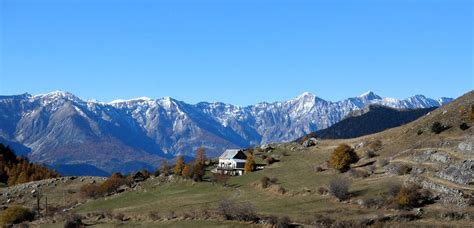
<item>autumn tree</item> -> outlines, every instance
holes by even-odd
[[[190,164],[186,164],[183,169],[181,174],[183,177],[190,178],[192,175],[192,165]]]
[[[192,176],[195,181],[201,181],[205,173],[205,151],[204,147],[201,147],[197,150],[196,159],[194,163],[193,174],[193,176]]]
[[[246,163],[245,161],[244,170],[245,173],[249,173],[253,171],[255,166],[254,156],[253,155],[253,151],[249,151],[247,154]]]
[[[330,159],[330,164],[333,168],[338,170],[341,172],[345,172],[350,169],[350,164],[353,163],[357,162],[359,158],[358,157],[356,153],[354,152],[353,148],[346,144],[340,144],[334,151]]]
[[[53,170],[48,169],[47,167],[42,165],[31,163],[25,158],[21,157],[17,157],[11,149],[7,145],[6,147],[0,143],[0,182],[6,183],[10,186],[23,183],[56,177],[59,175]]]
[[[199,163],[204,164],[205,162],[206,157],[205,156],[205,148],[201,146],[197,151],[196,156],[196,162],[194,163]]]
[[[160,174],[162,174],[166,176],[169,174],[169,165],[167,160],[162,160],[160,164],[160,169],[159,167]]]
[[[179,155],[176,161],[176,163],[174,169],[174,174],[178,176],[181,175],[182,172],[185,166],[184,156],[183,155]]]

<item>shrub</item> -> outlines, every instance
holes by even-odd
[[[389,164],[390,162],[387,160],[385,159],[381,159],[377,161],[377,163],[379,167],[383,167]]]
[[[120,222],[126,221],[125,220],[125,215],[123,213],[119,213],[115,215],[114,218],[115,219]]]
[[[385,200],[381,197],[374,197],[370,198],[367,198],[361,199],[358,201],[360,206],[367,208],[373,208],[377,209],[382,207],[385,203]]]
[[[92,198],[96,198],[100,197],[101,193],[100,190],[100,186],[97,184],[85,184],[87,185],[83,185],[80,189],[80,193],[82,197]]]
[[[393,184],[389,185],[387,194],[391,197],[395,197],[399,193],[402,186],[399,184],[395,184],[391,183]]]
[[[404,175],[410,173],[412,169],[412,167],[406,164],[400,163],[395,163],[385,167],[385,171],[392,174],[400,175]]]
[[[413,184],[405,187],[401,187],[398,193],[393,199],[393,202],[398,209],[410,209],[410,208],[422,206],[426,204],[431,203],[433,202],[433,198],[431,193],[429,190],[423,189],[417,185]]]
[[[130,185],[131,181],[130,179],[125,177],[119,173],[114,173],[105,181],[100,185],[94,184],[87,184],[82,186],[80,190],[80,192],[83,197],[87,197],[96,198],[110,194],[111,194],[117,191],[119,187],[126,185]]]
[[[422,135],[423,133],[423,129],[422,131],[421,129],[417,131],[417,135]]]
[[[71,216],[66,220],[64,227],[65,228],[78,228],[85,227],[85,225],[82,221],[82,217],[79,215],[75,214]]]
[[[348,181],[347,180],[342,178],[336,177],[336,178],[330,181],[328,188],[330,194],[334,196],[340,200],[345,200],[349,198],[349,191],[348,193],[349,185],[350,185]]]
[[[432,132],[438,134],[439,134],[449,128],[443,125],[439,122],[434,122],[431,127]]]
[[[148,216],[152,221],[156,221],[161,219],[161,217],[157,211],[150,211],[148,215]]]
[[[469,129],[470,127],[465,123],[461,123],[459,127],[460,129],[464,131],[465,130]]]
[[[367,150],[365,156],[365,157],[369,158],[373,158],[373,157],[377,156],[377,153],[373,150]]]
[[[328,194],[329,190],[325,187],[322,186],[318,188],[318,192],[320,195],[324,195]]]
[[[377,140],[372,141],[366,146],[370,149],[368,150],[376,151],[381,149],[382,148],[382,144],[381,140],[377,139]]]
[[[315,214],[313,218],[307,221],[307,223],[316,227],[333,227],[335,222],[336,221],[330,218],[319,214]]]
[[[16,224],[21,223],[27,221],[31,221],[34,219],[34,215],[31,211],[30,209],[20,206],[11,206],[4,210],[3,213],[0,217],[0,225],[5,226],[9,224]]]
[[[266,188],[273,184],[275,184],[279,181],[278,180],[277,178],[270,178],[266,176],[262,177],[260,181],[262,188]]]
[[[123,176],[119,173],[114,173],[105,181],[100,185],[100,191],[101,195],[105,195],[110,194],[116,192],[119,187],[130,184],[129,180]]]
[[[285,228],[290,227],[291,223],[291,220],[287,216],[279,218],[275,216],[271,216],[265,219],[267,224],[271,225],[271,227],[280,228]]]
[[[315,172],[322,172],[325,170],[320,166],[315,166],[314,169]]]
[[[463,219],[468,216],[464,213],[456,211],[448,211],[440,214],[440,218],[444,219],[448,221],[454,221]]]
[[[250,221],[254,222],[258,220],[258,216],[257,216],[255,208],[252,204],[248,203],[238,203],[233,200],[228,199],[224,200],[220,200],[218,207],[218,212],[224,219],[229,220],[246,221]]]
[[[269,182],[270,179],[266,176],[262,177],[260,181],[261,183],[262,188],[266,188],[270,185]]]
[[[338,170],[341,172],[345,172],[350,169],[350,164],[353,163],[357,162],[359,159],[357,155],[354,151],[349,145],[345,144],[340,144],[334,151],[330,159],[330,164],[333,168]]]

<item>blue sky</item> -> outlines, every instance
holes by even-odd
[[[56,90],[69,91],[85,99],[94,98],[101,101],[146,96],[154,98],[169,96],[191,103],[202,101],[221,101],[241,105],[252,104],[261,101],[286,100],[308,91],[328,100],[339,100],[371,90],[382,96],[403,98],[420,93],[432,97],[456,97],[474,88],[473,61],[473,2],[469,0],[417,0],[302,1],[169,1],[45,0],[41,1],[1,0],[0,26],[0,94],[41,93]]]

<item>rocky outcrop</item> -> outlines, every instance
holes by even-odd
[[[461,142],[458,146],[458,150],[461,152],[467,153],[471,153],[472,156],[473,148],[474,140],[474,136],[469,136],[471,137],[467,137],[467,139],[463,142]]]
[[[472,182],[474,167],[474,160],[466,160],[459,164],[453,164],[442,170],[436,173],[437,177],[457,183],[466,185]]]
[[[467,201],[464,197],[463,191],[438,183],[434,182],[434,181],[424,177],[420,176],[413,176],[408,179],[408,183],[409,182],[417,184],[426,189],[428,189],[438,193],[439,201],[445,204],[449,204],[454,205],[461,207],[467,207]]]
[[[316,138],[311,138],[307,139],[306,141],[304,141],[302,145],[307,148],[307,147],[311,147],[317,145],[318,141]]]
[[[419,163],[432,161],[431,162],[447,163],[453,160],[451,156],[444,152],[433,150],[429,150],[427,151],[414,157],[414,161],[418,162]]]

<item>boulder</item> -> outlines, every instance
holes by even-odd
[[[302,145],[307,148],[307,147],[311,147],[317,145],[318,141],[316,138],[311,138],[307,139],[306,141],[304,141]]]

